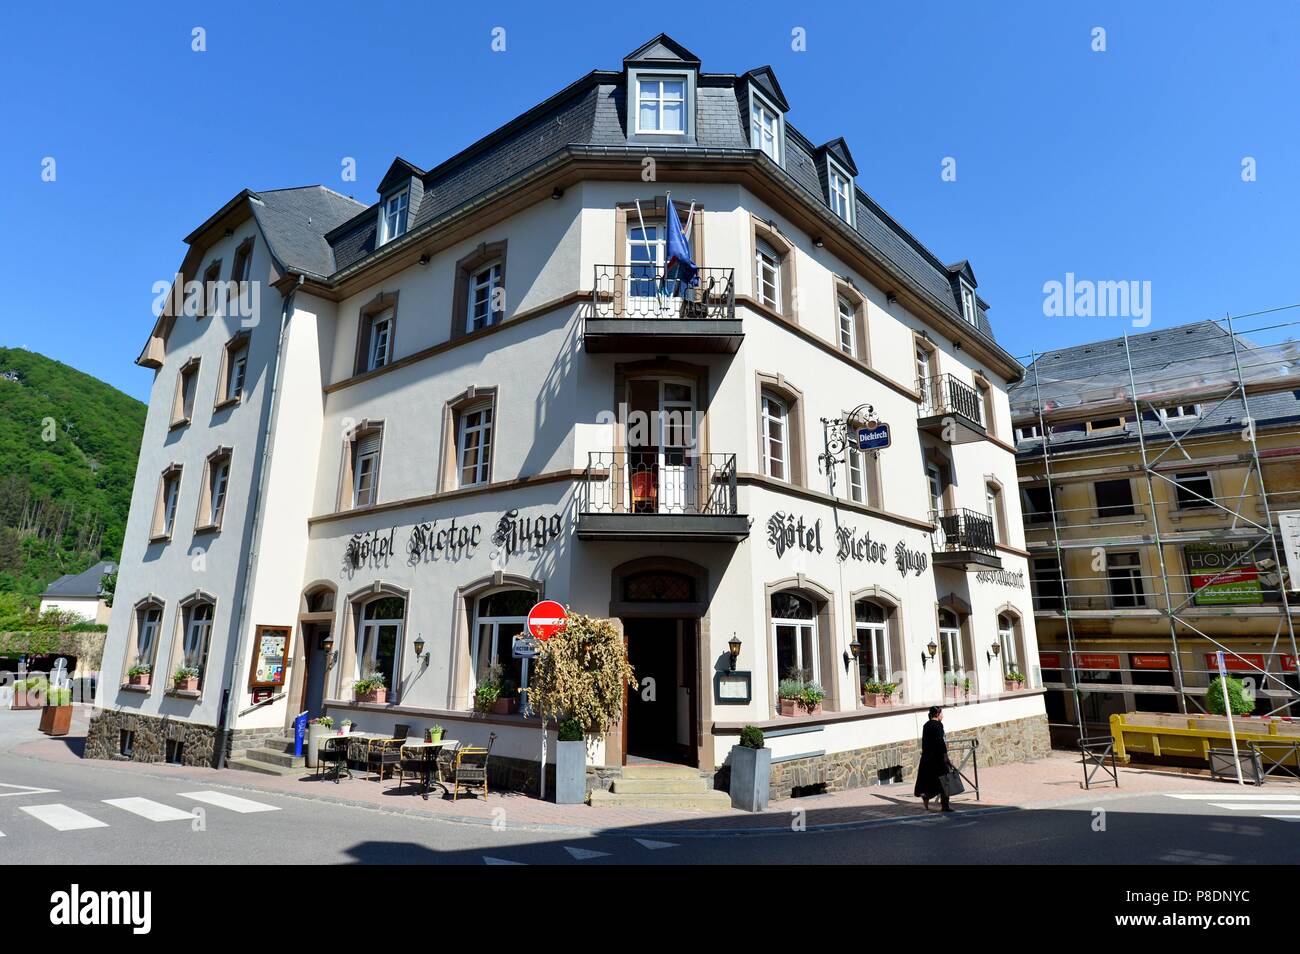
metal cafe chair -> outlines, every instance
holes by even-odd
[[[454,782],[453,801],[455,801],[463,784],[467,789],[475,786],[481,786],[483,796],[486,798],[489,788],[488,773],[491,750],[496,738],[496,733],[490,733],[487,747],[462,746],[457,750],[453,767]]]
[[[368,745],[366,755],[367,771],[377,771],[379,782],[383,781],[386,771],[399,770],[402,758],[402,746],[407,740],[410,726],[403,724],[395,724],[394,737],[386,739],[373,739]]]
[[[335,783],[339,782],[341,775],[345,772],[351,779],[351,773],[347,763],[348,757],[348,739],[344,736],[329,736],[322,740],[317,755],[317,772],[318,776],[324,771],[327,778],[332,777]]]

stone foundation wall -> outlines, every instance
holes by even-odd
[[[883,781],[910,780],[914,777],[920,753],[919,738],[884,745],[773,764],[771,771],[771,798],[789,798],[801,788],[832,792],[878,784]],[[1046,715],[990,724],[954,733],[954,738],[978,738],[977,758],[980,767],[1035,760],[1049,755],[1051,748]],[[716,774],[715,787],[726,790],[729,784],[729,770],[725,766]]]
[[[121,751],[121,731],[132,731],[134,736],[130,761],[154,763],[166,761],[168,740],[183,742],[181,765],[211,766],[216,746],[217,730],[214,726],[125,711],[97,710],[92,716],[86,739],[85,758],[124,761]],[[249,749],[261,746],[269,739],[288,736],[290,732],[280,728],[235,729],[227,735],[226,758],[239,757]]]

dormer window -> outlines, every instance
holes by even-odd
[[[977,303],[974,289],[963,280],[960,284],[962,317],[973,326],[977,325]]]
[[[828,180],[829,201],[832,211],[845,222],[852,226],[854,219],[854,190],[853,181],[849,174],[833,162],[829,161]]]
[[[750,111],[751,117],[751,147],[759,150],[766,154],[775,162],[780,164],[782,121],[781,112],[751,89]]]
[[[638,74],[636,78],[636,134],[684,135],[686,131],[687,117],[687,76],[680,74],[656,75]]]
[[[386,198],[383,204],[381,215],[379,244],[384,244],[404,234],[407,228],[410,194],[408,189],[403,189]]]

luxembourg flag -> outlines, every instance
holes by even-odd
[[[690,246],[682,227],[679,216],[670,199],[666,216],[666,236],[664,282],[670,281],[683,283],[691,288],[698,284],[698,268],[690,256]]]

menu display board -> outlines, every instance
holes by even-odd
[[[257,625],[255,633],[252,661],[249,672],[249,689],[284,687],[292,627]]]

